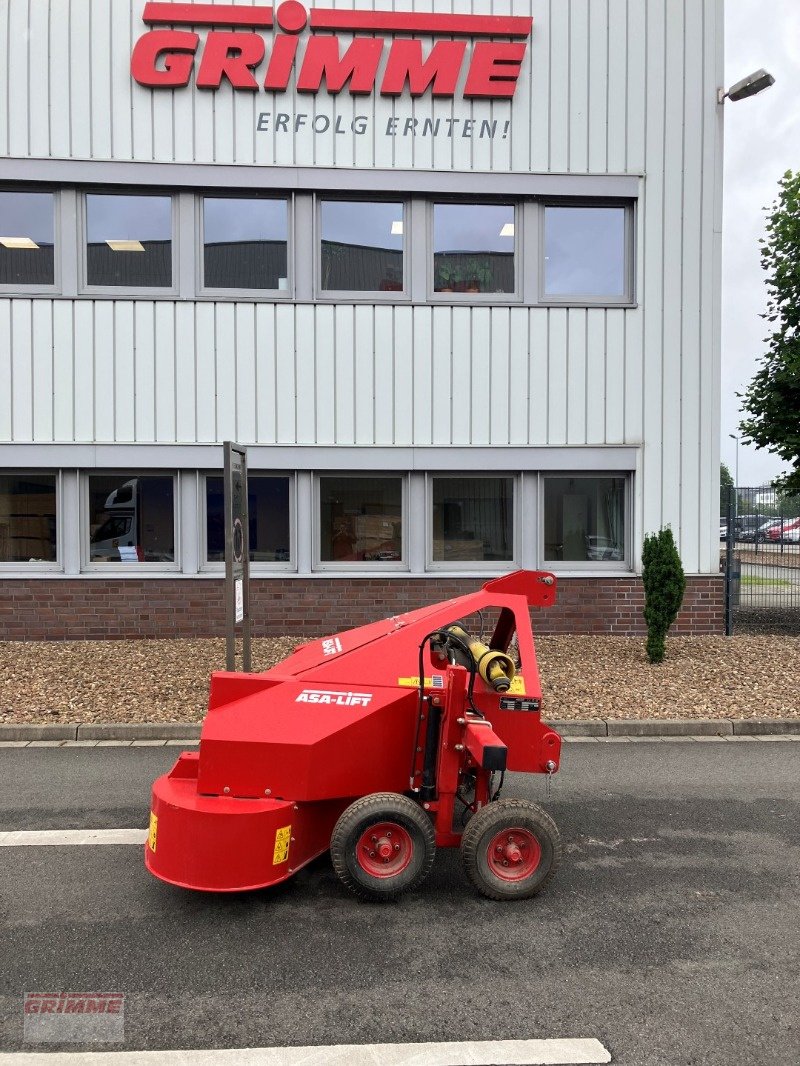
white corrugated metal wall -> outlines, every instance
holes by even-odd
[[[677,531],[687,571],[714,572],[718,448],[721,113],[714,94],[722,71],[722,0],[517,0],[464,4],[414,3],[415,10],[534,15],[534,30],[514,103],[308,96],[203,91],[151,92],[133,83],[128,69],[131,44],[144,30],[141,0],[0,0],[0,92],[0,155],[31,160],[28,177],[37,177],[37,158],[375,168],[420,168],[458,172],[641,175],[637,243],[637,309],[234,304],[137,299],[0,299],[0,402],[0,440],[12,442],[199,442],[233,438],[258,444],[561,445],[643,444],[635,511],[636,537],[667,522]],[[389,116],[511,119],[508,139],[389,137],[380,134]],[[362,136],[256,133],[256,113],[264,110],[370,117],[370,132]]]

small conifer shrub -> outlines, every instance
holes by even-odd
[[[643,570],[642,574],[645,596],[644,615],[647,626],[646,652],[650,663],[662,663],[665,656],[665,638],[670,627],[676,618],[682,602],[686,585],[684,572],[671,529],[663,528],[656,533],[645,536],[642,554]]]

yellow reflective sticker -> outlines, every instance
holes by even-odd
[[[276,834],[273,857],[273,865],[277,865],[287,861],[291,836],[291,825],[276,830]]]
[[[525,694],[525,688],[524,677],[521,675],[516,675],[512,681],[507,693],[514,695],[518,695]]]
[[[419,685],[419,676],[413,677],[398,677],[397,682],[398,686],[405,687],[412,687],[417,688]],[[425,677],[425,687],[432,687],[433,682],[431,677]]]
[[[156,852],[158,818],[151,810],[150,815],[149,826],[148,845],[153,852]]]

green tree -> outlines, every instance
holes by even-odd
[[[747,440],[777,455],[792,466],[788,473],[775,482],[786,493],[800,493],[800,172],[787,171],[779,183],[779,195],[772,207],[766,226],[766,237],[760,240],[762,268],[767,272],[768,310],[763,316],[773,329],[764,342],[769,346],[760,359],[760,367],[744,394],[738,394],[743,401],[740,428]]]
[[[720,519],[726,519],[727,513],[729,494],[729,490],[734,484],[733,478],[729,469],[725,463],[720,463]]]
[[[642,574],[645,596],[644,615],[647,626],[646,652],[650,663],[662,663],[665,656],[665,638],[680,609],[685,591],[685,577],[679,554],[670,528],[661,528],[658,533],[645,536],[642,554],[643,569]]]
[[[774,510],[776,514],[785,518],[789,518],[800,517],[800,495],[795,495],[779,490],[776,496],[776,506]]]

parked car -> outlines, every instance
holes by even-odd
[[[769,540],[769,534],[772,529],[780,526],[782,520],[773,518],[763,523],[758,530],[755,539],[759,542],[765,542]]]
[[[800,518],[787,518],[782,520],[778,520],[770,529],[767,534],[768,540],[774,543],[789,542],[793,542],[788,539],[791,534],[800,527]]]
[[[722,541],[727,540],[727,536],[728,530],[727,523],[720,521],[720,540]]]
[[[774,523],[776,519],[769,519],[763,522],[763,516],[759,516],[759,521],[742,529],[738,537],[741,542],[763,542],[767,537],[767,531]]]
[[[760,527],[764,522],[766,515],[757,514],[741,514],[736,517],[735,522],[735,539],[738,541],[755,541]]]

